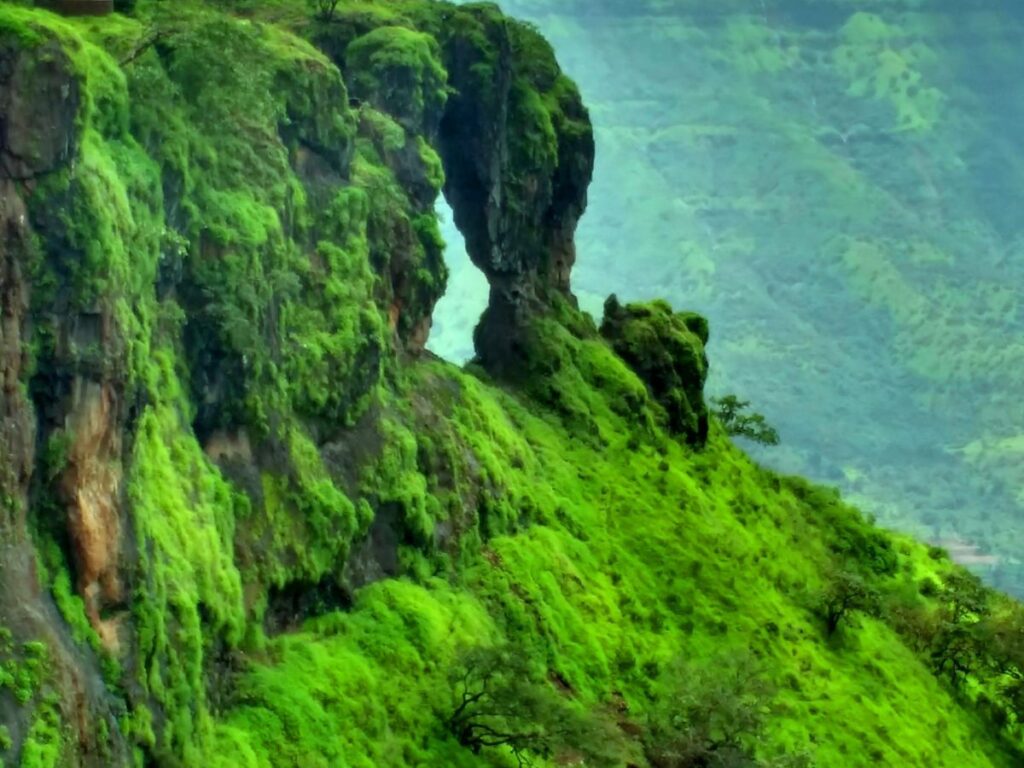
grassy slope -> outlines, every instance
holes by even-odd
[[[1005,589],[1021,589],[1020,435],[1024,422],[1011,373],[1024,346],[1019,301],[1009,287],[1020,282],[1021,235],[1014,219],[1024,181],[1017,129],[1024,105],[1007,78],[1021,67],[1019,6],[1010,3],[772,1],[740,3],[656,2],[509,0],[507,10],[535,21],[552,40],[567,71],[579,81],[593,114],[599,151],[590,208],[579,231],[580,264],[573,285],[591,310],[612,290],[629,298],[664,297],[708,314],[718,337],[711,389],[736,392],[753,400],[783,432],[783,447],[761,457],[774,466],[837,484],[886,523],[932,539],[963,537],[1002,560],[987,576]],[[475,317],[471,302],[462,299],[464,338]],[[453,269],[453,290],[464,294],[460,269]],[[444,352],[460,349],[455,333]],[[447,316],[441,322],[446,334],[456,321]]]
[[[511,637],[533,648],[536,661],[559,673],[582,701],[609,708],[613,692],[621,692],[639,721],[658,694],[658,676],[682,657],[708,664],[723,655],[761,657],[781,687],[764,750],[808,751],[820,766],[1012,766],[975,715],[963,707],[884,623],[866,618],[839,640],[827,643],[813,610],[824,572],[838,559],[832,547],[851,532],[869,532],[859,515],[827,492],[788,482],[754,464],[717,432],[705,451],[694,454],[662,436],[636,450],[629,423],[604,408],[596,422],[602,438],[591,445],[554,416],[537,413],[536,406],[438,362],[411,368],[407,385],[453,414],[447,428],[484,447],[506,495],[531,497],[534,511],[514,533],[495,537],[464,557],[456,573],[438,572],[420,580],[392,580],[364,589],[351,613],[313,619],[298,633],[269,641],[261,662],[246,674],[238,694],[245,703],[229,712],[218,726],[220,743],[247,757],[243,765],[507,765],[496,752],[476,759],[446,739],[437,724],[453,704],[446,673],[458,645]],[[893,589],[947,568],[910,539],[893,539],[901,568],[886,584]],[[609,354],[603,347],[589,352],[599,358]],[[605,395],[595,392],[591,404],[601,404]]]
[[[638,721],[664,695],[660,676],[681,657],[712,667],[722,653],[761,657],[781,690],[763,750],[809,751],[821,765],[1010,766],[992,729],[947,690],[884,622],[863,618],[828,644],[813,610],[830,565],[862,569],[883,592],[917,594],[920,579],[951,570],[916,543],[879,534],[831,495],[756,467],[718,432],[701,454],[682,447],[653,425],[641,383],[573,316],[583,340],[551,321],[543,328],[545,369],[517,394],[443,363],[386,361],[370,392],[332,399],[360,365],[356,350],[382,332],[367,235],[372,215],[405,216],[404,198],[367,139],[357,145],[351,182],[322,210],[305,199],[277,133],[283,95],[310,92],[326,98],[310,106],[334,143],[353,139],[338,71],[312,47],[279,26],[239,22],[218,11],[180,4],[160,10],[174,64],[168,70],[151,49],[124,72],[114,63],[146,39],[145,24],[123,19],[70,22],[2,5],[0,27],[32,46],[56,38],[72,57],[86,89],[81,175],[58,174],[38,200],[74,184],[78,207],[67,223],[79,242],[70,311],[100,296],[116,308],[131,384],[146,395],[125,473],[131,520],[143,556],[128,618],[139,654],[123,669],[108,657],[112,695],[141,690],[118,725],[161,764],[301,766],[510,764],[503,752],[469,753],[443,732],[439,722],[452,701],[446,675],[458,646],[510,639],[529,649],[532,665],[559,675],[582,705],[607,710],[620,692]],[[255,508],[206,457],[191,427],[197,408],[188,386],[178,297],[152,291],[159,261],[178,257],[219,300],[203,327],[250,365],[236,406],[256,437],[271,414],[286,420],[278,447],[287,456],[287,471],[262,476],[264,506]],[[317,616],[293,632],[266,638],[261,621],[270,588],[337,575],[349,545],[367,530],[370,504],[398,506],[407,543],[399,552],[406,576],[364,588],[351,611]],[[346,423],[347,408],[381,413],[382,454],[363,468],[358,491],[348,498],[316,449],[302,416],[310,411]],[[48,536],[46,508],[34,510],[48,582],[78,641],[100,647],[70,589],[67,560]],[[51,703],[43,703],[21,760],[25,766],[60,766],[63,746]],[[282,357],[270,359],[251,329],[267,327],[265,300],[279,309],[290,341]],[[171,233],[162,203],[161,172],[182,171],[185,223]],[[39,667],[35,649],[3,649],[4,674],[33,697],[40,683],[17,667]],[[878,549],[899,553],[895,575],[872,574],[865,558]],[[220,689],[206,677],[225,654],[238,679]],[[45,305],[52,265],[40,257],[35,300]],[[289,24],[305,20],[293,3],[265,8]],[[429,544],[447,526],[463,534],[443,547]],[[197,246],[199,230],[223,247],[210,253]],[[144,701],[158,703],[168,721],[155,720]],[[315,247],[302,238],[312,227],[325,236]]]

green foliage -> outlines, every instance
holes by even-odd
[[[60,711],[60,698],[53,684],[50,666],[52,662],[49,649],[44,643],[36,641],[16,643],[10,631],[0,625],[0,696],[9,692],[19,707],[28,714],[27,731],[21,744],[20,768],[59,768],[69,756],[68,734]],[[14,746],[9,730],[4,726],[0,731],[0,753]]]
[[[477,754],[486,749],[509,750],[520,766],[533,765],[532,758],[550,758],[557,754],[570,754],[589,765],[616,765],[622,758],[616,754],[614,727],[611,723],[602,723],[593,715],[588,715],[572,705],[567,692],[558,693],[549,681],[540,679],[529,663],[530,654],[522,648],[474,648],[460,656],[450,674],[454,696],[451,710],[445,719],[445,726],[458,743]]]
[[[847,571],[839,571],[829,577],[825,589],[820,598],[820,608],[828,636],[834,635],[838,629],[841,622],[855,612],[874,616],[879,610],[880,597],[877,592],[858,575]]]
[[[47,650],[45,645],[35,642],[17,644],[8,630],[0,627],[0,689],[7,689],[19,704],[26,705],[39,694],[46,678],[46,671]]]
[[[67,741],[59,707],[59,697],[54,693],[50,693],[41,703],[37,709],[22,747],[20,768],[57,768],[66,764],[71,748]]]
[[[598,451],[566,430],[561,416],[437,363],[413,367],[408,384],[411,410],[420,413],[413,445],[388,453],[407,456],[394,484],[440,498],[449,485],[499,498],[529,493],[529,522],[461,552],[459,570],[441,579],[420,574],[418,584],[391,579],[359,592],[353,610],[308,621],[301,634],[270,638],[263,659],[253,662],[220,731],[218,751],[254,756],[250,765],[287,763],[289,751],[271,760],[276,744],[328,764],[342,753],[355,764],[501,764],[501,751],[483,749],[479,756],[436,734],[454,709],[448,677],[466,646],[503,644],[505,638],[535,644],[522,660],[536,675],[548,670],[579,706],[598,709],[617,690],[640,723],[654,710],[671,711],[672,697],[652,682],[681,655],[706,672],[709,689],[732,690],[712,658],[725,640],[762,654],[763,684],[777,704],[761,712],[758,760],[807,752],[817,764],[1012,765],[998,750],[976,753],[976,726],[969,711],[932,674],[929,658],[906,649],[886,623],[869,618],[845,630],[850,643],[827,645],[806,600],[806,590],[825,589],[821,576],[840,552],[865,559],[863,584],[886,592],[907,568],[926,574],[935,566],[923,546],[895,543],[828,492],[792,485],[751,464],[723,438],[713,434],[705,452],[693,455],[674,443],[628,447],[628,419],[608,409],[598,412],[609,445]],[[946,729],[955,746],[934,744],[929,735],[936,726]],[[853,717],[865,725],[860,729],[835,728]],[[477,462],[484,464],[487,481],[470,473]],[[926,713],[917,712],[922,699],[933,703]],[[888,543],[884,556],[872,536]],[[599,401],[615,390],[591,392]],[[444,527],[465,525],[451,516]],[[423,486],[414,477],[429,470]]]
[[[51,593],[61,615],[68,625],[72,636],[75,642],[89,647],[96,651],[100,651],[100,639],[87,617],[84,600],[78,595],[72,582],[71,570],[66,557],[54,540],[47,534],[37,533],[38,564],[42,581],[49,584]]]
[[[346,62],[352,73],[350,83],[354,95],[391,115],[409,131],[433,131],[439,120],[447,98],[447,74],[440,60],[441,51],[437,40],[431,36],[405,27],[380,27],[353,41],[346,50]]]
[[[308,0],[310,6],[319,20],[325,22],[331,22],[334,16],[339,0]]]
[[[355,504],[338,488],[324,464],[315,444],[299,430],[293,430],[286,439],[288,471],[262,474],[262,508],[248,514],[237,539],[252,570],[245,576],[282,587],[292,579],[315,583],[326,576],[337,575],[353,540],[366,529],[370,521],[366,504]]]
[[[956,572],[947,577],[940,598],[940,606],[936,616],[937,624],[931,639],[930,655],[937,673],[948,672],[951,682],[955,684],[978,668],[979,659],[985,652],[984,641],[981,636],[981,624],[989,615],[989,596],[977,577],[965,572]]]
[[[132,603],[140,660],[134,672],[137,684],[164,707],[168,718],[162,733],[134,734],[160,754],[185,756],[186,761],[197,759],[197,746],[209,738],[211,723],[205,703],[204,647],[214,636],[233,646],[241,639],[245,626],[240,573],[232,555],[237,504],[234,492],[204,455],[195,438],[181,421],[182,395],[167,349],[158,351],[154,363],[154,389],[159,404],[146,409],[140,419],[126,480],[127,495],[133,512],[134,536],[138,543],[140,578]]]
[[[644,754],[654,768],[750,768],[812,765],[808,760],[800,756],[772,759],[758,759],[758,745],[762,742],[776,692],[756,659],[741,655],[716,658],[709,664],[687,663],[677,660],[665,676],[668,680],[662,683],[668,688],[656,709],[650,714],[645,737]]]
[[[734,395],[730,394],[720,397],[715,397],[711,399],[714,406],[713,413],[730,436],[742,437],[763,445],[778,445],[780,440],[777,430],[768,424],[764,416],[759,413],[744,413],[751,403],[739,399]]]
[[[669,430],[682,434],[691,444],[702,445],[706,439],[708,428],[708,413],[703,397],[703,388],[707,373],[707,360],[704,349],[708,333],[706,320],[691,313],[674,313],[667,303],[659,301],[621,306],[613,293],[606,301],[601,333],[611,344],[614,349],[649,387],[653,396],[667,410]]]

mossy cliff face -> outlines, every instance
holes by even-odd
[[[5,766],[510,766],[509,751],[472,744],[448,725],[467,648],[514,647],[535,687],[566,714],[593,720],[601,742],[566,741],[559,724],[541,723],[547,740],[530,753],[536,764],[655,765],[654,722],[672,710],[675,660],[693,658],[712,668],[715,648],[759,659],[776,694],[763,731],[744,737],[762,758],[809,755],[824,765],[1010,766],[1019,760],[1012,681],[1023,667],[1010,651],[953,677],[969,693],[960,698],[934,675],[925,636],[943,621],[960,571],[913,543],[876,531],[833,495],[755,467],[708,421],[701,399],[707,325],[664,304],[610,308],[602,334],[569,293],[573,230],[584,206],[594,152],[586,112],[543,39],[489,5],[456,6],[418,0],[340,4],[331,20],[315,20],[300,2],[176,3],[140,0],[130,17],[72,21],[20,5],[0,4],[0,589],[0,762]],[[493,292],[476,340],[482,365],[462,371],[420,354],[446,274],[433,206],[443,189]],[[845,638],[824,638],[815,600],[837,568],[885,596],[887,611],[848,619]],[[987,616],[1017,616],[1015,605],[984,594]]]
[[[73,22],[39,11],[5,5],[0,20],[2,207],[3,383],[4,620],[21,640],[46,638],[56,662],[47,696],[58,695],[66,723],[49,745],[66,759],[104,764],[133,748],[163,761],[193,764],[213,733],[208,692],[245,637],[290,626],[317,600],[341,606],[359,584],[403,571],[399,545],[458,547],[474,516],[437,526],[442,510],[409,473],[418,463],[415,439],[394,411],[401,370],[422,349],[446,276],[434,205],[454,156],[462,163],[447,186],[468,229],[487,216],[493,277],[543,297],[546,283],[567,294],[569,261],[550,268],[546,253],[568,253],[592,160],[592,146],[575,163],[586,170],[567,182],[558,173],[563,105],[587,128],[579,98],[538,36],[487,7],[460,10],[432,3],[399,3],[314,24],[299,3],[284,25],[242,19],[205,6],[150,3],[131,18]],[[15,752],[32,753],[31,725],[43,715],[28,707],[11,728]],[[490,191],[486,212],[475,210],[477,187],[466,168],[479,168]],[[451,509],[482,494],[466,483],[446,491]],[[484,118],[501,122],[475,136]],[[103,678],[121,693],[104,693]]]
[[[68,634],[38,569],[38,544],[31,535],[30,493],[39,471],[38,421],[47,417],[33,406],[28,384],[35,371],[34,293],[42,288],[33,280],[41,249],[31,223],[31,197],[39,182],[74,161],[81,138],[76,126],[83,94],[70,57],[55,40],[45,40],[33,51],[6,32],[0,35],[0,211],[0,457],[0,651],[0,714],[8,757],[15,746],[20,746],[21,766],[53,765],[71,741],[84,754],[100,752],[98,732],[115,723],[109,699],[89,649],[80,648]],[[117,517],[110,514],[114,499],[98,500],[72,495],[67,498],[66,528],[77,536],[68,558],[82,570],[81,593],[87,599],[97,591],[100,576],[112,576],[107,546],[118,547]],[[83,380],[68,370],[48,406],[50,412],[60,410],[83,427],[80,445],[97,438],[98,423],[84,423],[90,407],[85,403],[99,391],[82,392]],[[97,446],[91,454],[76,453],[77,467],[64,477],[72,484],[72,473],[108,459],[120,437],[118,428],[106,430],[115,445]],[[123,745],[107,745],[106,756],[124,762],[128,756]],[[113,523],[112,531],[96,530],[104,522]],[[64,483],[53,477],[55,496]],[[69,583],[64,594],[72,598]]]
[[[484,6],[471,11],[458,20],[446,45],[448,69],[457,92],[442,124],[441,149],[449,177],[444,191],[455,213],[455,222],[465,237],[470,258],[487,276],[491,289],[489,306],[473,336],[478,356],[490,369],[506,373],[525,362],[523,331],[532,316],[550,305],[553,294],[568,297],[570,272],[575,261],[574,232],[586,205],[586,193],[593,172],[594,146],[590,123],[575,86],[559,69],[549,45],[532,28],[508,24],[493,8]]]

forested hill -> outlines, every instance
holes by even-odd
[[[298,0],[54,0],[45,4],[0,2],[0,768],[216,768],[811,767],[1017,768],[1024,763],[1024,608],[955,564],[944,550],[874,526],[835,492],[756,464],[734,442],[703,396],[710,364],[748,337],[669,302],[608,297],[599,323],[578,309],[572,278],[590,256],[573,238],[587,205],[610,192],[590,185],[596,159],[617,159],[595,139],[588,106],[541,33],[488,4],[458,6],[429,0],[306,3]],[[449,277],[435,209],[442,192],[489,292],[469,367],[460,368],[426,352],[432,315]],[[756,214],[778,198],[731,187],[719,206]],[[794,388],[831,360],[806,351],[783,359]],[[651,214],[635,199],[622,229],[644,233]],[[665,72],[613,73],[639,90]],[[711,121],[704,143],[729,147],[729,132]],[[722,249],[736,251],[739,230],[721,229]],[[744,157],[736,140],[721,161]]]
[[[1024,363],[1024,324],[1019,287],[1024,277],[1024,138],[1024,93],[1016,79],[1024,69],[1024,5],[1012,0],[726,0],[713,2],[636,0],[506,0],[506,9],[531,20],[552,40],[567,71],[578,80],[593,114],[598,151],[591,205],[578,234],[581,261],[573,282],[586,307],[596,313],[608,292],[635,298],[664,297],[708,314],[717,338],[709,388],[751,399],[782,432],[783,445],[758,455],[771,465],[836,485],[886,523],[962,550],[990,582],[1024,593],[1024,506],[1024,416],[1017,373]],[[476,319],[469,297],[443,305],[441,351],[456,353]],[[453,295],[469,293],[455,269]]]

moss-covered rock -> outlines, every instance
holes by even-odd
[[[386,26],[375,29],[350,43],[345,54],[346,69],[349,73],[353,95],[395,118],[407,130],[433,139],[447,99],[447,74],[440,60],[440,48],[436,39],[427,34],[401,26]]]
[[[446,64],[454,91],[441,126],[440,144],[447,174],[445,191],[473,262],[486,274],[491,286],[490,304],[473,337],[478,357],[489,369],[499,374],[513,373],[521,366],[531,317],[549,310],[555,294],[570,297],[569,278],[575,258],[573,234],[586,205],[586,191],[593,171],[594,147],[590,121],[574,84],[561,73],[549,44],[531,27],[504,19],[493,5],[466,6],[450,20],[443,33]]]
[[[605,303],[601,334],[649,387],[653,396],[666,409],[669,430],[682,435],[690,444],[703,445],[708,436],[708,411],[703,396],[703,387],[707,376],[708,364],[705,348],[709,333],[706,319],[694,313],[677,313],[664,301],[621,305],[613,294]]]
[[[5,116],[0,126],[0,173],[7,178],[25,180],[53,171],[72,157],[79,140],[76,123],[81,101],[79,82],[73,73],[71,61],[60,45],[43,37],[33,37],[27,31],[20,39],[15,31],[7,29],[0,36],[0,113]]]
[[[138,1],[133,19],[71,20],[9,4],[0,6],[5,113],[64,138],[4,137],[6,170],[0,185],[0,606],[0,701],[2,759],[26,766],[504,766],[513,758],[500,750],[470,750],[444,727],[462,646],[517,641],[534,677],[573,712],[588,712],[610,736],[609,765],[643,764],[639,722],[665,695],[662,672],[681,654],[705,659],[726,640],[771,659],[782,706],[763,740],[765,751],[813,749],[831,766],[867,740],[873,764],[941,765],[935,751],[960,752],[966,767],[1015,764],[1003,741],[945,688],[900,638],[902,613],[871,621],[848,649],[821,643],[805,598],[834,564],[856,569],[894,600],[919,578],[952,579],[952,567],[927,560],[913,543],[897,545],[831,496],[765,473],[708,428],[701,397],[707,324],[662,304],[609,306],[602,337],[569,293],[573,230],[585,203],[594,150],[586,110],[540,35],[488,5],[455,6],[423,0],[344,4],[331,21],[314,20],[299,0],[218,3]],[[442,185],[492,287],[492,305],[476,337],[483,367],[462,371],[419,354],[446,272],[433,206]],[[55,73],[30,106],[10,73]],[[875,726],[862,733],[834,727],[851,712]],[[999,681],[979,670],[978,689],[999,698]],[[536,749],[538,766],[575,759]],[[935,705],[925,719],[907,700],[922,696]],[[687,451],[672,434],[707,444],[704,452]],[[770,555],[801,543],[791,559]],[[39,178],[11,178],[14,166]]]

